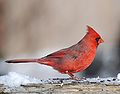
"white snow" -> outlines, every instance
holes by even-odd
[[[14,72],[10,72],[6,75],[2,76],[0,76],[0,84],[2,84],[6,85],[10,87],[17,87],[23,84],[26,85],[24,84],[33,83],[41,83],[41,80],[34,78],[21,74]]]
[[[117,78],[118,79],[120,80],[120,73],[118,73]]]
[[[33,77],[29,77],[29,76],[14,72],[10,72],[6,75],[2,76],[0,76],[0,84],[3,84],[9,87],[19,87],[20,85],[24,85],[32,83],[37,84],[42,83],[46,83],[47,81],[47,83],[51,82],[55,83],[58,81],[56,80],[51,80],[53,79],[45,80],[46,81],[38,79],[37,79]],[[118,73],[117,77],[102,78],[99,77],[95,78],[87,78],[86,81],[93,83],[109,84],[120,84],[120,73]],[[70,82],[71,84],[71,80],[66,80],[62,81],[65,83],[69,83]],[[63,79],[65,79],[64,77]],[[59,81],[60,83],[60,80]]]

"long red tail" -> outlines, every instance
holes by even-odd
[[[22,63],[33,62],[37,62],[37,59],[16,59],[12,60],[8,60],[4,62],[11,63]]]
[[[51,66],[55,65],[54,64],[54,62],[50,62],[49,60],[42,58],[44,59],[40,58],[42,59],[20,59],[8,60],[4,62],[11,63],[27,63],[34,62],[46,65]]]

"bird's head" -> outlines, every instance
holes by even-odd
[[[89,26],[87,26],[87,30],[88,30],[87,34],[92,42],[98,45],[101,43],[105,42],[104,41],[101,37],[94,29]]]

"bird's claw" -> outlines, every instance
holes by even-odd
[[[70,79],[72,79],[78,81],[82,81],[87,79],[84,77],[80,78],[75,76]]]

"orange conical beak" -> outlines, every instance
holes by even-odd
[[[104,42],[104,41],[101,37],[98,42],[99,44]]]

